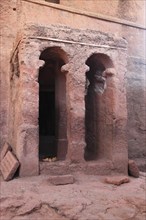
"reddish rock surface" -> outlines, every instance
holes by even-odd
[[[128,171],[129,175],[137,178],[139,177],[139,170],[137,165],[135,161],[133,160],[129,160],[128,163]]]
[[[62,185],[73,184],[74,182],[75,181],[73,176],[71,175],[62,175],[58,176],[53,176],[49,177],[48,181],[52,184],[55,185]]]
[[[128,183],[130,180],[128,177],[124,176],[112,176],[110,177],[106,177],[105,180],[106,183],[113,184],[118,186],[124,183]]]
[[[42,219],[47,220],[69,220],[73,219],[78,220],[95,220],[99,219],[106,220],[124,220],[128,219],[139,220],[145,220],[146,216],[146,200],[145,193],[146,187],[145,182],[146,180],[144,176],[140,175],[140,178],[134,178],[130,177],[130,182],[119,186],[108,184],[104,182],[105,176],[84,175],[79,173],[75,175],[76,182],[73,184],[54,186],[48,182],[49,176],[39,175],[41,176],[34,177],[14,179],[12,181],[8,182],[1,181],[1,200],[0,198],[1,216],[1,220],[34,220],[34,219],[38,220]]]
[[[19,176],[29,176],[39,174],[39,157],[43,156],[48,157],[57,157],[58,162],[60,160],[70,161],[70,165],[75,164],[80,164],[79,167],[86,163],[90,168],[90,161],[98,162],[103,161],[104,166],[99,169],[104,175],[107,161],[112,162],[112,167],[108,169],[125,174],[126,176],[127,172],[128,157],[126,131],[127,115],[126,95],[125,78],[127,50],[127,42],[122,38],[96,31],[88,30],[80,30],[58,25],[42,26],[34,24],[32,25],[26,25],[22,33],[22,37],[13,54],[11,60],[12,69],[11,74],[10,111],[10,121],[9,126],[12,145],[21,164]],[[54,119],[46,118],[53,112]],[[47,101],[44,101],[46,108],[42,105],[43,100],[48,97]],[[48,91],[53,91],[53,97]],[[48,39],[48,44],[43,40]],[[51,39],[62,39],[58,41]],[[86,80],[90,82],[86,85]],[[47,113],[45,110],[49,106]],[[52,108],[50,114],[48,111]],[[46,88],[49,88],[46,93]],[[82,40],[84,38],[84,45]],[[118,58],[119,62],[116,62]]]
[[[100,1],[99,5],[95,0],[87,1],[83,5],[83,1],[49,0],[47,1],[60,4],[50,4],[45,1],[33,0],[29,1],[5,0],[0,3],[2,9],[1,18],[1,61],[0,90],[1,108],[0,127],[1,131],[0,136],[1,147],[8,140],[21,163],[20,176],[33,175],[39,174],[39,165],[38,150],[39,146],[38,127],[38,77],[39,67],[43,65],[39,59],[40,53],[47,48],[52,47],[59,47],[64,50],[69,58],[68,62],[61,70],[66,79],[66,87],[57,80],[58,88],[63,87],[66,91],[56,89],[58,108],[62,109],[57,116],[60,115],[61,122],[57,129],[59,134],[56,141],[60,147],[57,153],[57,157],[61,159],[67,158],[74,163],[80,163],[84,162],[84,152],[85,154],[85,159],[103,159],[105,163],[109,159],[114,165],[110,170],[114,169],[118,172],[126,174],[127,170],[128,157],[140,161],[137,163],[141,170],[146,170],[146,165],[143,161],[146,155],[145,142],[146,144],[145,125],[145,64],[144,47],[145,41],[144,14],[145,12],[144,1],[109,1],[104,8],[105,1]],[[90,128],[85,128],[85,89],[86,83],[85,72],[89,71],[90,67],[95,67],[92,62],[88,66],[84,63],[91,57],[93,53],[104,54],[106,57],[97,60],[103,62],[108,75],[107,69],[112,68],[116,70],[114,74],[107,77],[107,90],[103,93],[102,100],[100,96],[96,94],[91,95],[93,100],[97,98],[98,104],[92,108],[93,104],[87,101],[87,107],[92,109],[98,114],[91,112],[87,115],[87,122]],[[128,128],[127,139],[125,139],[126,123]],[[98,150],[95,146],[97,138],[99,142]],[[95,121],[94,126],[90,122],[90,117]],[[102,168],[103,174],[109,170]],[[117,18],[124,18],[124,20],[117,20]],[[102,124],[102,129],[97,127]],[[27,33],[23,30],[27,27]],[[128,112],[128,124],[127,121],[127,110]],[[99,123],[95,120],[97,116]],[[127,144],[128,139],[128,154],[127,151]],[[33,27],[29,26],[33,23]]]
[[[7,152],[12,150],[10,145],[6,142],[3,146],[0,152],[0,160],[2,160],[6,154]]]

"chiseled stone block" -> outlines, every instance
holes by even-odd
[[[20,164],[19,162],[13,154],[12,152],[8,151],[4,157],[1,162],[1,166],[0,169],[2,173],[4,180],[7,181],[11,180],[13,177]]]
[[[57,175],[59,176],[53,176],[49,177],[48,181],[52,184],[55,185],[60,185],[73,184],[74,182],[75,181],[73,176],[71,175],[59,175],[61,176]]]
[[[5,144],[4,144],[0,153],[0,159],[2,160],[8,151],[11,151],[11,147],[6,141]]]

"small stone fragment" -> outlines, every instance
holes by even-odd
[[[130,182],[129,178],[126,176],[112,176],[110,177],[106,177],[105,180],[106,183],[113,184],[118,186],[124,183],[126,183]]]
[[[139,177],[139,171],[138,167],[135,162],[134,160],[129,160],[128,163],[128,171],[129,175],[134,177],[137,178]]]
[[[57,158],[55,157],[51,158],[47,158],[41,160],[44,162],[53,162],[57,161]]]
[[[73,184],[75,181],[73,176],[71,175],[61,175],[59,176],[53,176],[49,177],[48,181],[52,184],[55,185],[60,185]]]
[[[54,157],[52,158],[52,162],[54,162],[58,160],[56,159],[58,158]]]
[[[48,160],[48,158],[44,158],[43,161],[43,162],[47,162]]]

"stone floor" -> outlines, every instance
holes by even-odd
[[[74,174],[75,181],[73,184],[61,185],[54,185],[49,182],[49,176],[45,175],[41,175],[36,177],[16,178],[8,182],[4,182],[1,176],[1,184],[0,188],[1,194],[0,204],[1,212],[1,220],[146,220],[146,180],[145,173],[141,173],[140,178],[134,178],[130,177],[130,182],[122,184],[118,186],[111,184],[105,183],[105,176],[101,176],[85,175],[80,173]]]

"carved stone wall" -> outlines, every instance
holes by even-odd
[[[72,27],[67,31],[62,29],[62,36],[65,35],[65,39],[75,41],[77,39],[84,44],[84,34],[77,37],[71,30],[77,28],[80,32],[84,29],[91,29],[89,39],[88,43],[95,45],[99,42],[97,38],[91,36],[94,31],[98,30],[98,37],[101,30],[102,33],[109,33],[104,35],[103,40],[99,39],[104,45],[108,45],[104,37],[108,35],[107,41],[110,42],[110,35],[114,33],[115,35],[126,39],[128,43],[127,48],[127,58],[128,62],[126,76],[127,103],[128,117],[128,130],[127,134],[129,154],[129,158],[135,159],[141,169],[144,170],[146,153],[145,145],[146,141],[145,114],[145,108],[146,104],[145,100],[145,73],[146,69],[145,50],[145,18],[144,14],[145,10],[145,1],[112,1],[108,1],[107,7],[103,7],[106,0],[97,5],[97,1],[86,1],[86,5],[82,3],[85,1],[76,1],[60,0],[60,4],[52,4],[42,0],[5,0],[0,3],[1,9],[1,20],[0,24],[1,28],[1,55],[0,53],[1,61],[0,88],[0,109],[1,113],[0,122],[0,148],[2,147],[5,141],[9,141],[8,135],[13,137],[9,124],[13,122],[8,119],[12,109],[9,110],[10,88],[10,60],[11,52],[14,51],[14,43],[18,30],[23,32],[25,24],[37,23],[41,26],[35,36],[47,36],[46,25],[53,24],[55,25],[60,24]],[[55,30],[55,36],[52,33],[54,29],[50,28],[50,37],[56,36],[56,39],[62,39],[60,34]],[[117,41],[115,38],[115,46],[117,46]],[[95,50],[94,53],[99,53],[100,51]],[[107,54],[105,49],[103,53]],[[144,166],[142,165],[142,161],[144,161]],[[18,81],[20,82],[20,76]],[[91,54],[88,55],[90,58]],[[21,39],[25,36],[23,35]]]
[[[20,172],[20,176],[34,175],[39,173],[39,156],[38,158],[39,132],[38,116],[39,114],[39,84],[38,82],[39,68],[45,62],[40,60],[41,53],[47,48],[55,47],[59,48],[65,52],[69,61],[61,67],[61,71],[66,73],[66,85],[67,129],[67,155],[63,166],[71,170],[74,166],[78,171],[83,165],[83,170],[89,171],[94,167],[93,173],[107,173],[112,170],[124,173],[127,173],[128,152],[127,152],[126,129],[127,114],[126,105],[126,97],[124,77],[126,69],[126,41],[120,38],[116,38],[100,32],[74,29],[58,26],[43,27],[41,26],[34,25],[30,26],[26,26],[18,47],[17,46],[19,61],[19,99],[22,101],[15,104],[19,120],[16,133],[13,137],[16,141],[16,153],[21,164]],[[99,153],[100,157],[92,165],[84,160],[85,149],[87,144],[85,138],[85,132],[86,128],[85,119],[85,114],[86,72],[90,70],[86,63],[87,59],[94,54],[103,54],[103,57],[109,59],[113,66],[108,65],[107,59],[100,60],[106,66],[102,77],[106,78],[107,90],[103,96],[102,103],[99,98],[94,102],[97,106],[101,102],[103,106],[99,111],[100,119],[104,118],[104,122],[99,120],[99,117],[94,119],[101,129],[98,132],[97,139],[104,135],[103,140],[100,141]],[[121,101],[119,105],[119,98]],[[96,79],[98,84],[98,79]]]
[[[10,86],[9,105],[9,122],[8,126],[9,130],[9,138],[12,145],[13,147],[14,145],[14,150],[16,150],[15,148],[17,139],[16,137],[20,119],[19,118],[19,112],[21,108],[20,91],[20,71],[19,64],[18,47],[14,52],[11,59],[10,74],[9,78],[10,82]]]

